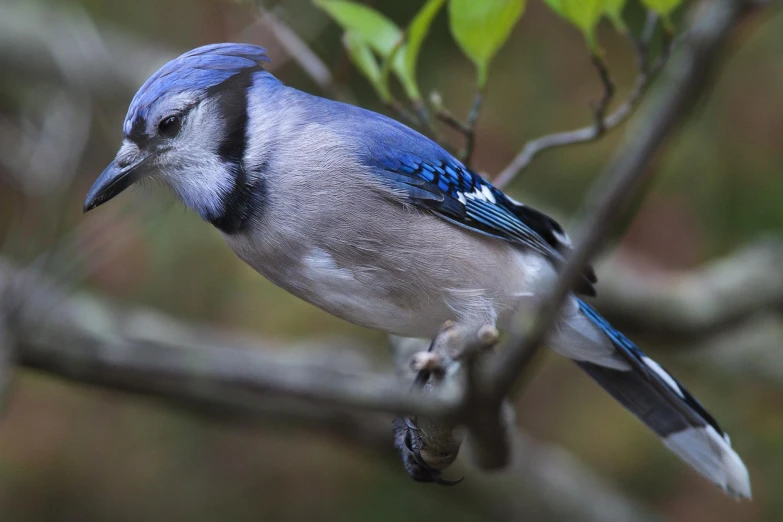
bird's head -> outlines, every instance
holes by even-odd
[[[167,63],[145,82],[133,98],[124,122],[123,143],[115,158],[94,183],[84,202],[84,212],[89,211],[108,201],[138,181],[144,179],[156,179],[165,182],[178,194],[187,206],[197,211],[203,218],[213,222],[225,214],[233,192],[245,189],[246,177],[242,167],[248,118],[248,89],[259,76],[272,77],[262,67],[268,60],[264,48],[245,44],[212,44],[192,50]]]

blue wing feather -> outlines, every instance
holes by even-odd
[[[558,223],[542,213],[512,200],[430,139],[396,121],[379,114],[353,106],[334,102],[311,106],[311,119],[332,123],[334,128],[360,145],[360,160],[408,203],[427,209],[439,216],[467,229],[517,244],[539,253],[559,267],[571,246],[568,237]],[[596,282],[592,269],[588,267],[583,280],[575,290],[590,295],[596,294],[592,284]]]
[[[563,260],[560,252],[545,240],[514,213],[513,207],[521,206],[511,202],[504,194],[452,157],[450,162],[441,160],[434,164],[418,158],[414,159],[407,153],[402,161],[384,161],[374,166],[381,167],[378,172],[387,181],[404,190],[412,200],[469,228],[474,228],[493,236],[526,245],[556,262]]]

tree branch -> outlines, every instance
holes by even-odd
[[[365,356],[369,347],[348,347],[342,342],[339,349],[320,344],[279,347],[273,343],[245,340],[223,333],[179,323],[153,312],[116,307],[90,296],[69,297],[28,272],[0,262],[0,291],[8,291],[6,305],[24,295],[25,307],[20,311],[18,344],[19,364],[78,382],[146,395],[199,414],[239,423],[282,421],[346,439],[384,455],[391,454],[388,419],[344,402],[325,401],[298,393],[291,397],[289,377],[296,383],[312,378],[350,380],[370,386],[389,381],[402,390],[398,380],[365,375],[371,365]],[[492,496],[491,511],[507,517],[523,511],[547,514],[559,520],[602,522],[614,520],[655,520],[653,516],[615,491],[560,448],[510,431],[515,454],[511,471],[502,475],[474,475],[464,486]],[[399,365],[408,370],[411,354],[422,351],[422,340],[399,340],[408,346],[395,351]],[[273,380],[263,377],[266,373],[279,372]]]
[[[5,412],[5,408],[8,402],[11,387],[12,375],[13,355],[15,343],[8,322],[8,314],[0,309],[0,415]],[[1,293],[0,297],[4,297]]]
[[[364,371],[358,372],[332,364],[309,364],[297,358],[270,355],[251,349],[254,345],[220,337],[205,342],[209,335],[173,335],[172,341],[162,345],[152,332],[167,333],[183,332],[182,328],[162,318],[138,313],[111,314],[110,307],[87,301],[71,300],[53,290],[45,290],[33,275],[6,266],[1,267],[0,282],[10,293],[6,299],[23,303],[17,321],[18,362],[22,365],[55,373],[80,381],[179,398],[200,397],[204,390],[216,389],[222,393],[237,394],[249,399],[271,393],[319,403],[336,408],[393,413],[411,413],[436,417],[447,417],[456,413],[457,399],[435,392],[424,398],[407,391],[397,378]],[[94,325],[103,325],[99,332]],[[11,285],[11,277],[17,280]]]
[[[628,260],[611,260],[602,266],[602,271],[613,274],[602,283],[598,302],[607,316],[627,330],[664,341],[688,341],[719,334],[762,312],[771,312],[783,315],[783,242],[778,238],[770,238],[752,243],[739,251],[696,270],[679,273],[665,273],[648,276],[641,276],[629,266]]]
[[[719,372],[734,378],[741,378],[746,382],[757,382],[763,379],[766,384],[779,387],[783,384],[783,353],[781,349],[783,337],[783,321],[778,313],[769,313],[759,312],[731,329],[723,331],[706,338],[676,345],[672,348],[677,350],[678,357],[686,363],[690,361],[695,368],[702,369],[706,368],[712,372]]]
[[[465,485],[477,482],[489,511],[497,513],[499,520],[537,520],[541,519],[607,522],[650,522],[661,519],[617,493],[572,456],[557,446],[536,440],[515,430],[511,430],[510,446],[512,455],[508,469],[503,473],[471,474]],[[553,513],[548,518],[544,513]]]

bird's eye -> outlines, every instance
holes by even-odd
[[[176,136],[179,132],[181,127],[181,118],[176,115],[172,116],[169,116],[165,118],[159,123],[158,128],[160,134],[166,137],[172,138]]]

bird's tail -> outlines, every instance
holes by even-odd
[[[592,308],[583,301],[578,300],[579,312],[608,336],[618,353],[628,364],[625,369],[619,369],[622,365],[614,364],[610,367],[582,360],[576,361],[593,379],[658,435],[667,447],[701,474],[712,481],[734,498],[751,498],[751,490],[748,472],[741,459],[731,447],[729,437],[707,411],[684,387],[657,363],[649,358],[621,333],[615,329]]]

